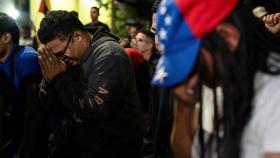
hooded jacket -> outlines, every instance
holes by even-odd
[[[114,155],[116,158],[116,153],[128,147],[141,150],[141,144],[144,131],[144,124],[143,111],[137,94],[133,66],[129,58],[122,48],[118,44],[116,37],[99,28],[87,30],[92,33],[93,37],[90,43],[90,47],[86,50],[80,61],[80,66],[71,68],[65,72],[58,74],[51,82],[42,81],[40,89],[40,99],[45,108],[49,110],[59,107],[64,110],[62,113],[66,112],[75,117],[74,129],[75,140],[78,142],[81,154],[88,155],[97,157],[102,153],[104,158],[104,154]],[[125,156],[119,153],[119,157]]]

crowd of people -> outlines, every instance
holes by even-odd
[[[42,20],[37,33],[38,39],[31,37],[32,26],[20,25],[6,13],[0,13],[0,158],[199,158],[280,158],[280,113],[278,85],[280,85],[280,39],[280,12],[270,12],[262,6],[252,8],[242,1],[234,0],[199,0],[195,1],[183,0],[156,0],[152,8],[151,27],[147,28],[132,20],[127,22],[127,36],[120,38],[112,33],[107,25],[99,20],[99,8],[94,6],[90,13],[92,21],[84,26],[78,18],[77,13],[62,10],[50,11]]]

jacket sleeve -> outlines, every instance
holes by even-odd
[[[89,119],[93,121],[101,121],[107,120],[114,116],[119,109],[120,111],[125,101],[125,97],[127,92],[128,87],[126,87],[131,80],[129,76],[133,75],[133,73],[129,72],[132,66],[127,56],[123,55],[120,55],[120,53],[107,53],[114,50],[109,47],[99,50],[97,57],[93,66],[91,65],[88,67],[93,67],[93,69],[88,77],[83,79],[82,71],[83,72],[82,68],[76,69],[74,73],[69,74],[65,73],[59,75],[52,81],[55,87],[58,92],[58,97],[62,102],[64,106],[77,113],[79,117]],[[72,79],[79,75],[80,77],[78,80]],[[123,51],[124,50],[118,49],[113,51]],[[119,55],[112,55],[117,54]]]

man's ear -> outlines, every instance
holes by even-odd
[[[80,31],[75,31],[73,35],[74,37],[77,41],[81,41],[82,39],[82,32]]]
[[[236,50],[239,44],[240,40],[240,33],[238,29],[232,24],[227,22],[224,22],[217,25],[215,29],[218,34],[223,38],[228,45],[229,49],[233,52]]]
[[[1,41],[6,44],[12,41],[12,39],[11,34],[6,32],[7,33],[4,33],[1,37]]]

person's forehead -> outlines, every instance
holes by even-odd
[[[152,38],[150,38],[145,34],[140,32],[138,33],[137,33],[136,37],[139,37],[146,40],[150,39]]]
[[[49,50],[50,48],[53,52],[57,52],[61,51],[62,48],[63,50],[64,43],[65,42],[57,38],[55,39],[50,41],[46,43],[46,46]]]
[[[94,8],[93,9],[92,7],[91,12],[96,13],[98,13],[98,10]]]
[[[146,35],[140,32],[138,33],[137,33],[136,37],[142,37],[146,38]]]

